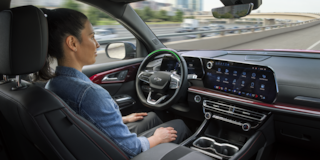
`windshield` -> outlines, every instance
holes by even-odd
[[[289,0],[264,0],[261,6],[257,9],[252,11],[250,15],[237,19],[217,19],[212,17],[211,8],[224,7],[220,0],[196,0],[192,1],[166,0],[156,0],[154,1],[146,1],[131,3],[131,5],[141,17],[149,26],[157,36],[170,33],[172,35],[159,38],[167,47],[182,50],[218,50],[222,49],[226,50],[271,49],[308,50],[320,50],[320,38],[318,20],[320,17],[317,6],[320,6],[320,1],[316,0]],[[192,43],[189,39],[193,39]]]
[[[178,50],[250,50],[254,49],[261,50],[265,49],[280,50],[286,49],[293,50],[320,50],[320,42],[319,25],[320,13],[318,13],[320,1],[316,0],[262,0],[262,5],[257,9],[252,11],[250,15],[237,19],[217,19],[212,16],[211,8],[215,8],[224,7],[220,0],[147,0],[138,2],[130,3],[131,6],[141,18],[151,29],[158,38],[166,47]],[[12,7],[31,4],[38,7],[53,8],[71,8],[85,13],[88,17],[94,28],[99,43],[105,40],[119,39],[135,44],[135,39],[133,35],[114,19],[105,13],[93,7],[74,0],[59,0],[55,1],[47,0],[12,0]],[[98,51],[99,53],[104,54],[105,44],[101,43],[102,44]]]

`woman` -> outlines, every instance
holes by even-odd
[[[49,42],[47,62],[41,71],[36,75],[37,79],[49,80],[46,86],[46,88],[56,93],[61,98],[77,113],[85,118],[92,123],[116,143],[129,157],[133,157],[140,153],[159,144],[173,141],[178,143],[190,135],[190,131],[181,120],[173,120],[153,128],[156,124],[162,123],[154,113],[140,113],[135,113],[125,117],[122,117],[117,104],[113,100],[109,93],[97,84],[92,83],[88,77],[82,73],[82,66],[95,63],[96,51],[100,46],[94,37],[94,32],[91,24],[85,15],[77,11],[66,9],[56,9],[52,10],[42,9],[47,16],[49,31]],[[140,123],[135,121],[143,119],[143,126],[147,126],[152,123],[151,127],[142,127],[144,129],[136,129],[139,124],[131,125],[132,131],[141,132],[143,136],[137,137],[137,133],[131,133],[125,123],[133,122]],[[58,65],[54,74],[51,71],[49,62],[52,57],[57,59]],[[153,120],[158,122],[152,124]],[[147,116],[144,120],[143,116]],[[179,132],[177,136],[177,129]],[[145,131],[150,128],[152,129]]]

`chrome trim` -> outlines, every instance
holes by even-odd
[[[161,103],[168,95],[163,96],[156,101],[154,103],[151,99],[151,96],[152,92],[150,91],[147,98],[147,103],[154,105]]]
[[[230,123],[235,125],[242,126],[243,124],[243,123],[235,121],[235,120],[228,119],[220,116],[214,115],[212,115],[212,118],[215,119]]]
[[[196,103],[200,103],[201,101],[201,96],[200,95],[196,95],[194,98],[194,100]],[[200,101],[197,101],[196,98],[199,97],[200,99]]]
[[[228,114],[236,115],[239,116],[250,119],[260,121],[260,122],[264,120],[267,116],[267,115],[257,112],[246,109],[240,108],[241,107],[232,106],[228,104],[224,104],[217,102],[206,100],[203,101],[203,106],[209,108],[207,109],[212,109],[218,111]],[[231,113],[230,109],[238,109],[236,110],[251,112],[257,115],[257,116],[261,116],[261,118],[259,119],[252,117],[251,117],[248,115],[244,115],[237,113],[236,113],[232,111]],[[220,106],[214,106],[216,105],[211,106],[207,105],[207,102],[212,103],[218,105],[224,106],[229,108],[228,111],[226,110],[221,109],[217,108]]]
[[[116,99],[117,102],[123,101],[131,99],[131,97],[126,97],[122,98]]]
[[[207,69],[212,69],[213,65],[213,61],[209,61],[208,60],[207,65]],[[211,65],[211,67],[208,66],[210,63]]]
[[[222,160],[224,158],[222,157],[221,157],[212,153],[205,151],[202,150],[194,147],[191,147],[189,148],[200,152],[207,155],[212,157],[215,158]]]
[[[197,75],[195,74],[188,74],[187,80],[188,78],[188,80],[193,79],[197,79]]]
[[[228,60],[220,58],[215,57],[213,58],[202,58],[204,59],[221,61],[233,62],[238,63],[252,65],[260,66],[265,67],[267,67],[273,72],[275,85],[276,89],[276,95],[274,101],[272,103],[276,102],[277,99],[279,94],[278,83],[277,81],[275,72],[273,68],[269,66],[259,64],[253,63],[251,63],[239,61]],[[228,53],[232,53],[230,50]]]
[[[251,124],[249,123],[243,123],[230,119],[215,115],[212,115],[212,118],[215,119],[230,123],[238,126],[242,126],[240,127],[244,130],[242,131],[249,131],[251,128]],[[248,125],[248,128],[246,129],[244,129],[244,125]],[[260,124],[256,124],[258,125],[254,127],[256,127]]]
[[[170,78],[171,77],[169,88],[170,86],[170,89],[178,89],[180,85],[181,82],[180,77],[178,74],[171,74]],[[171,82],[176,82],[176,85],[175,86],[171,86]]]
[[[119,78],[109,78],[109,75],[108,75],[104,76],[104,78],[100,81],[103,82],[110,81],[114,81],[118,79]]]
[[[0,81],[0,85],[3,84],[10,82],[10,79],[9,81],[8,77],[9,76],[3,75],[3,79],[4,80]]]
[[[196,145],[197,142],[204,139],[205,140],[206,140],[210,141],[214,143],[214,145],[221,146],[225,146],[235,149],[237,153],[239,150],[239,148],[233,145],[225,143],[219,143],[217,142],[213,139],[206,137],[201,137],[199,138],[193,142],[193,146],[197,147],[201,149],[207,149],[211,150],[216,154],[219,156],[223,157],[224,158],[230,158],[234,155],[230,156],[228,156],[220,153],[216,151],[216,149],[209,147],[202,147],[198,145]]]
[[[296,96],[294,99],[294,100],[307,102],[318,103],[320,104],[320,99],[318,98],[309,97],[301,96]]]
[[[204,120],[200,126],[195,133],[184,141],[179,144],[180,146],[184,146],[185,145],[196,138],[201,131],[207,123],[208,121],[209,120],[205,119]]]

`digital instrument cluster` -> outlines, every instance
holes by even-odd
[[[203,79],[204,87],[234,94],[241,96],[259,100],[269,103],[273,103],[277,96],[278,90],[277,85],[275,79],[274,73],[269,67],[256,65],[246,64],[224,61],[203,59],[206,74]]]
[[[203,68],[202,66],[202,62],[200,58],[188,57],[184,57],[185,61],[186,61],[188,70],[188,74],[196,74],[198,78],[202,78],[204,74]],[[170,56],[164,56],[162,62],[160,69],[162,71],[174,72],[178,74],[180,74],[181,70],[180,69],[180,65],[179,63],[174,57]]]

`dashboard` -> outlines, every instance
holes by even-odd
[[[254,51],[184,51],[179,53],[183,56],[186,61],[188,69],[188,74],[196,75],[197,79],[189,79],[188,97],[187,105],[176,105],[172,106],[172,110],[177,114],[197,120],[202,120],[203,116],[213,118],[240,126],[245,130],[261,126],[270,115],[274,115],[278,116],[278,113],[297,116],[320,118],[320,80],[320,69],[320,55],[310,53],[284,52],[272,51],[268,52]],[[172,72],[180,75],[180,66],[174,58],[166,55],[157,60],[158,70]],[[293,121],[298,123],[298,119]]]
[[[278,93],[278,89],[275,77],[275,74],[271,68],[267,66],[258,65],[254,64],[249,64],[230,61],[214,60],[205,58],[193,57],[184,57],[186,61],[188,69],[188,74],[193,74],[197,75],[198,79],[202,80],[204,87],[209,89],[216,90],[233,94],[244,97],[262,101],[262,102],[271,103],[275,102]],[[162,71],[166,71],[173,72],[180,75],[180,65],[173,57],[169,56],[164,56],[162,62],[160,69]]]

